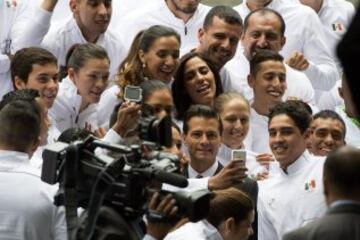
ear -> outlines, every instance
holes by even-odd
[[[74,69],[73,68],[69,68],[68,71],[68,76],[71,81],[75,84],[76,80],[75,81],[76,77],[76,73]]]
[[[145,63],[145,54],[143,50],[141,48],[138,52],[138,56],[141,62],[144,63]]]
[[[205,34],[205,30],[203,28],[199,28],[198,33],[198,39],[200,43],[200,45],[203,41],[204,36]]]
[[[339,87],[338,90],[338,92],[341,98],[345,98],[343,96],[343,92],[342,87]]]
[[[31,156],[32,156],[40,145],[41,141],[41,137],[39,135],[38,138],[34,140],[29,148],[28,154]]]
[[[185,140],[186,138],[186,134],[184,133],[182,133],[182,141],[185,146],[187,146],[187,144]]]
[[[308,139],[311,135],[313,131],[310,127],[304,132],[303,137],[304,135],[304,139]]]
[[[26,83],[21,79],[17,76],[15,76],[14,81],[14,85],[16,89],[17,90],[21,90],[26,88]]]
[[[78,5],[77,1],[79,0],[70,0],[69,4],[70,8],[70,9],[73,13],[77,13],[78,11]]]
[[[235,221],[233,217],[231,217],[225,220],[225,232],[228,234],[235,230],[235,224],[236,226]]]
[[[281,45],[281,49],[280,49],[281,51],[286,42],[286,37],[284,36],[282,37],[281,38],[281,43],[280,41]]]
[[[251,88],[254,88],[254,81],[255,81],[253,76],[250,74],[247,76],[248,84]]]

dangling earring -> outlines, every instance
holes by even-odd
[[[149,80],[150,79],[146,76],[145,75],[146,64],[144,61],[142,64],[143,71],[142,69],[143,75],[143,77],[145,81]]]

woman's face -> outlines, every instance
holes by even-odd
[[[71,68],[69,70],[69,76],[76,86],[78,90],[78,94],[81,95],[83,103],[90,104],[99,102],[101,95],[106,88],[108,83],[109,74],[109,70],[110,64],[108,59],[89,59],[82,68],[80,68],[78,72]]]
[[[242,143],[246,136],[249,130],[249,126],[250,110],[247,104],[241,99],[236,98],[231,100],[224,104],[222,111],[220,112],[220,116],[222,120],[224,129],[222,137],[223,139],[223,143],[228,147],[234,149],[238,149],[242,147]]]
[[[186,92],[188,93],[191,99],[194,104],[199,104],[211,106],[213,105],[214,100],[216,93],[216,89],[215,78],[213,73],[205,61],[198,57],[195,57],[187,61],[185,65],[184,72],[184,83]]]
[[[154,91],[145,101],[145,103],[152,107],[154,113],[157,118],[161,118],[172,113],[173,105],[174,107],[173,100],[173,99],[169,89],[161,89]]]
[[[169,84],[172,80],[179,63],[179,54],[180,44],[175,36],[168,36],[166,37],[161,37],[155,40],[149,50],[146,53],[139,49],[139,56],[143,64],[145,64],[145,70],[144,75],[152,79],[159,80]]]

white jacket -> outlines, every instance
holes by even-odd
[[[58,64],[64,66],[66,59],[66,55],[69,49],[76,43],[87,43],[87,42],[73,17],[66,22],[57,30],[50,29],[50,22],[52,15],[52,13],[45,11],[39,7],[35,9],[32,21],[28,22],[19,41],[21,47],[36,46],[41,46],[47,49],[55,55],[58,59]],[[125,50],[119,36],[118,36],[108,29],[105,33],[100,36],[96,43],[96,44],[105,48],[110,59],[110,80],[114,79],[117,72],[117,68],[125,57]]]
[[[18,45],[19,35],[24,29],[25,22],[28,21],[31,16],[31,8],[30,8],[27,0],[8,1],[2,0],[4,1],[0,1],[0,101],[4,95],[13,89],[13,87],[10,75],[10,60],[6,54],[13,54],[19,49]]]
[[[198,37],[197,39],[198,30],[203,24],[206,15],[211,8],[200,3],[194,14],[186,23],[181,19],[177,18],[169,9],[165,1],[163,1],[159,4],[157,3],[153,6],[138,11],[134,11],[127,15],[121,20],[127,24],[119,24],[116,29],[116,33],[123,37],[123,41],[127,49],[130,47],[136,34],[140,31],[154,25],[163,25],[172,28],[178,32],[181,37],[181,55],[182,55],[188,52],[192,49],[198,47]]]
[[[309,7],[294,3],[288,0],[272,0],[270,4],[266,6],[280,13],[284,19],[286,26],[285,34],[286,42],[281,52],[285,59],[289,57],[292,52],[296,50],[304,54],[305,58],[309,61],[310,65],[304,72],[312,83],[315,90],[330,90],[339,78],[335,62],[332,58],[330,52],[325,43],[325,35],[320,20],[314,11]],[[240,14],[243,19],[250,13],[250,9],[246,6],[246,0],[244,2],[235,8]]]
[[[81,112],[79,112],[82,100],[82,97],[77,93],[77,89],[73,82],[68,78],[62,80],[59,86],[59,91],[54,103],[52,107],[49,111],[50,115],[55,122],[57,128],[61,133],[65,130],[70,128],[77,127],[84,128],[86,123],[91,124],[91,130],[97,130],[98,126],[97,104],[91,104]]]

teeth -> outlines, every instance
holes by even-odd
[[[269,93],[268,91],[269,95],[276,97],[278,97],[282,94],[280,92],[270,91]]]
[[[209,85],[205,85],[201,86],[201,87],[197,89],[197,93],[198,91],[200,93],[205,91],[209,89]]]

